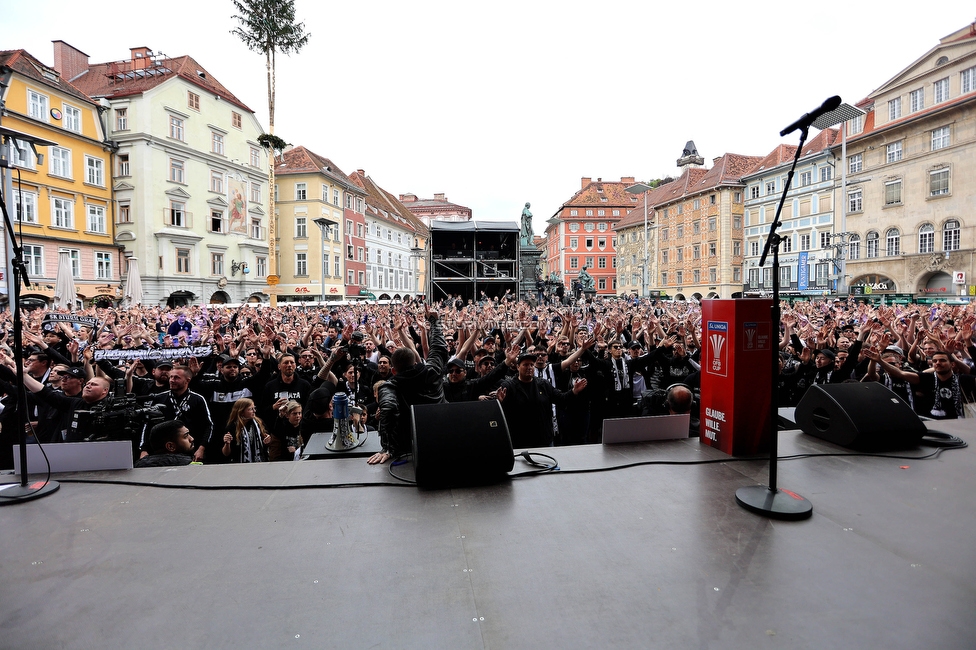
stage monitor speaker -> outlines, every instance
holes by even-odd
[[[878,382],[851,383],[814,385],[809,388],[796,407],[794,419],[803,432],[844,447],[865,451],[879,451],[911,448],[917,446],[927,431],[923,423],[907,403],[886,387]]]
[[[412,445],[417,487],[444,487],[493,483],[502,479],[514,468],[514,454],[506,419],[498,400],[450,403],[412,406]]]

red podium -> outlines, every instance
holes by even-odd
[[[770,401],[772,397],[771,356],[773,348],[778,347],[778,329],[770,326],[772,300],[763,299],[702,300],[701,410],[700,441],[731,455],[755,455],[769,450]]]

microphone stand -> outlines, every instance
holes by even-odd
[[[760,262],[760,267],[764,266],[768,255],[772,250],[772,286],[773,290],[771,316],[773,330],[777,335],[771,348],[771,361],[772,391],[768,423],[770,433],[769,486],[745,486],[736,491],[736,503],[754,513],[776,519],[789,520],[806,519],[812,515],[812,503],[793,491],[777,489],[778,427],[778,387],[776,379],[779,374],[779,351],[778,340],[780,319],[779,248],[782,238],[776,231],[781,225],[780,217],[809,129],[809,125],[800,125],[801,135],[766,242]]]
[[[4,200],[0,200],[0,207],[10,245],[8,250],[12,251],[10,262],[13,274],[9,291],[9,306],[13,321],[13,348],[17,379],[16,424],[20,440],[19,445],[21,482],[0,487],[0,505],[18,503],[39,498],[57,491],[61,485],[56,481],[47,480],[29,483],[27,456],[27,430],[28,421],[27,391],[24,384],[23,347],[22,335],[23,327],[20,305],[21,285],[29,286],[30,282],[23,259],[23,249],[14,236],[14,229]]]

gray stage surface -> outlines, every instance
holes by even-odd
[[[931,461],[851,457],[824,457],[780,462],[780,485],[812,500],[814,517],[798,523],[774,522],[751,514],[734,503],[736,488],[767,480],[766,463],[757,461],[683,466],[654,465],[590,474],[557,474],[512,480],[502,485],[439,491],[393,486],[285,490],[282,486],[359,482],[396,484],[385,468],[368,467],[361,458],[260,465],[148,469],[74,476],[174,484],[271,486],[269,491],[207,491],[64,483],[59,492],[40,500],[0,508],[0,646],[7,648],[799,648],[976,648],[976,456],[973,448],[947,451]],[[564,469],[602,467],[647,460],[701,460],[727,457],[693,439],[616,447],[558,448],[552,451]],[[781,455],[844,450],[796,432],[781,433]],[[971,421],[939,426],[972,441]]]

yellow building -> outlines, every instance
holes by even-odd
[[[114,244],[111,178],[112,143],[106,141],[100,106],[51,68],[23,50],[0,51],[0,128],[27,134],[57,144],[34,149],[21,139],[8,136],[3,138],[2,156],[13,169],[5,169],[11,179],[8,205],[22,240],[27,271],[33,286],[22,290],[22,297],[38,297],[50,302],[53,297],[60,250],[68,251],[79,300],[89,304],[98,300],[103,306],[121,297],[119,282],[122,260],[118,246]],[[6,292],[6,277],[2,284]]]

